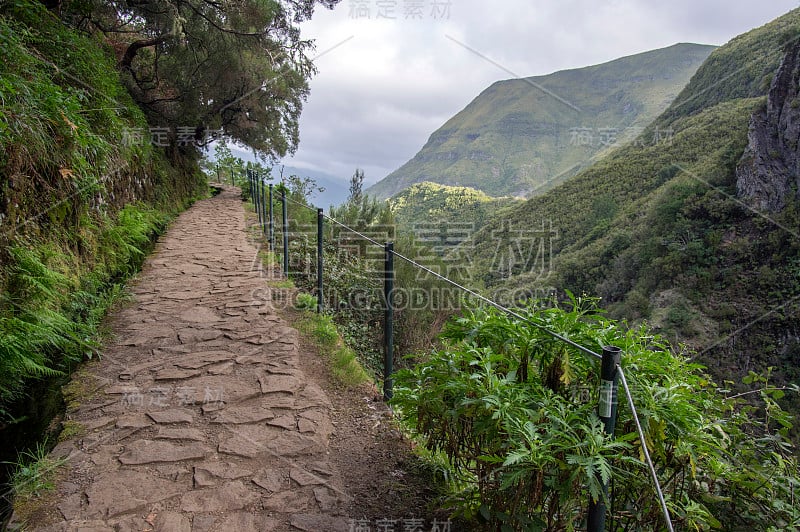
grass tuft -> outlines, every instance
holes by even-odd
[[[303,317],[298,324],[298,328],[301,332],[310,337],[318,349],[321,355],[329,361],[331,373],[336,381],[347,387],[355,387],[371,381],[369,374],[365,371],[359,362],[355,351],[345,345],[330,315],[305,312]]]
[[[47,442],[40,442],[33,449],[20,453],[14,467],[14,471],[11,477],[11,486],[15,495],[15,505],[18,501],[23,504],[34,498],[41,496],[44,492],[53,490],[55,486],[55,479],[58,467],[64,464],[66,460],[53,458],[49,453]]]

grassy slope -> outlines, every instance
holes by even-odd
[[[417,182],[426,181],[477,188],[491,195],[526,195],[533,191],[540,193],[573,175],[593,158],[609,149],[601,140],[600,129],[609,128],[618,131],[620,143],[629,140],[668,106],[714,47],[681,43],[671,47],[619,59],[605,64],[523,79],[500,81],[489,87],[463,110],[432,134],[428,142],[414,158],[370,189],[369,193],[386,198]],[[573,140],[572,128],[589,128],[592,137],[586,145]],[[567,104],[541,90],[538,85],[572,105]]]
[[[202,190],[203,182],[193,162],[174,153],[170,163],[148,144],[137,145],[121,142],[127,130],[148,130],[146,121],[119,81],[113,52],[100,43],[70,30],[38,2],[15,0],[0,6],[0,138],[0,218],[3,222],[0,237],[0,414],[0,422],[19,414],[9,410],[13,401],[25,395],[34,379],[53,375],[53,370],[65,370],[93,351],[87,341],[95,333],[104,309],[119,291],[117,284],[136,270],[154,234],[164,228],[168,218]]]
[[[800,33],[800,10],[795,10],[769,24],[741,36],[714,52],[673,104],[642,136],[645,146],[630,145],[620,149],[561,186],[516,208],[509,217],[516,228],[525,228],[551,219],[559,234],[553,245],[552,275],[544,281],[530,274],[501,279],[490,273],[483,276],[487,285],[530,289],[541,284],[598,294],[618,317],[649,320],[673,338],[704,350],[700,356],[719,376],[735,378],[751,370],[778,365],[782,379],[797,379],[800,359],[797,303],[781,307],[800,293],[800,243],[783,229],[742,208],[735,200],[735,167],[746,145],[749,116],[762,104],[772,76],[782,59],[784,42]],[[497,245],[492,237],[503,221],[494,220],[474,238],[476,271],[486,273]],[[777,222],[796,231],[799,226],[796,204],[776,217]],[[674,129],[672,143],[652,143],[654,127]]]

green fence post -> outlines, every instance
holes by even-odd
[[[284,275],[288,277],[289,273],[289,260],[288,251],[289,247],[288,224],[288,218],[286,194],[285,188],[281,190],[282,211],[283,231],[283,263]]]
[[[318,208],[317,211],[317,288],[317,295],[318,301],[317,310],[319,314],[322,314],[324,310],[324,305],[323,300],[324,296],[323,287],[323,232],[324,216],[322,208]]]
[[[393,396],[393,382],[392,378],[393,370],[393,318],[394,312],[393,303],[394,281],[394,260],[393,242],[387,242],[385,245],[385,257],[384,300],[385,304],[384,335],[384,376],[383,393],[385,401],[389,401]]]
[[[614,346],[604,346],[602,354],[598,408],[598,415],[604,424],[604,432],[610,435],[614,434],[618,406],[617,393],[619,375],[617,369],[621,359],[621,349]],[[608,496],[608,482],[603,484],[602,496],[596,501],[590,495],[587,522],[587,532],[603,532],[605,528],[606,512],[606,500]]]

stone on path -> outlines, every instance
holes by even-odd
[[[254,458],[264,451],[264,447],[259,444],[240,437],[235,436],[219,443],[218,452],[225,454],[239,456],[249,458]]]
[[[317,439],[295,432],[286,431],[275,438],[265,443],[264,446],[269,453],[289,457],[296,457],[304,455],[312,455],[318,453],[324,452],[325,445]]]
[[[277,492],[285,490],[290,487],[288,479],[281,471],[274,469],[267,469],[253,477],[252,481],[260,487],[270,492]]]
[[[180,314],[179,318],[183,321],[191,323],[195,323],[210,324],[221,320],[220,316],[209,308],[200,306],[195,307],[187,310]]]
[[[119,471],[107,474],[96,480],[86,491],[87,506],[85,510],[85,517],[92,518],[112,517],[129,513],[139,512],[147,508],[150,503],[168,499],[185,491],[186,486],[164,480],[156,477],[148,472]]]
[[[277,529],[280,523],[274,518],[260,514],[255,514],[240,511],[233,513],[224,519],[219,528],[219,530],[242,532],[269,532]]]
[[[248,469],[236,466],[235,464],[222,462],[207,462],[209,463],[199,464],[194,467],[193,479],[195,486],[200,487],[214,486],[225,480],[233,480],[245,477],[251,477],[254,473]]]
[[[211,417],[210,422],[216,424],[242,424],[257,423],[274,418],[274,413],[267,407],[260,405],[252,406],[236,406],[225,409],[215,414]]]
[[[328,481],[324,478],[299,468],[293,468],[290,473],[290,478],[302,487],[310,485],[316,485],[327,484]]]
[[[136,465],[163,462],[176,462],[203,458],[210,453],[210,449],[202,445],[196,443],[192,443],[183,445],[162,441],[138,440],[125,447],[126,451],[119,456],[119,461],[127,465]]]
[[[287,490],[267,497],[264,501],[264,507],[268,510],[295,513],[305,510],[310,506],[310,502],[307,496],[302,491]]]
[[[336,509],[340,504],[341,494],[338,494],[330,488],[325,486],[321,486],[319,487],[315,487],[313,491],[316,500],[319,506],[322,511],[330,511]]]
[[[176,361],[174,364],[177,367],[185,369],[197,369],[214,364],[234,359],[236,356],[235,354],[227,351],[208,351],[206,352],[202,352],[190,353]]]
[[[149,418],[143,414],[126,414],[117,419],[116,426],[118,428],[131,428],[138,429],[148,427],[153,424]]]
[[[206,435],[198,429],[194,428],[170,428],[160,427],[155,437],[156,439],[178,440],[186,440],[202,442],[206,440]]]
[[[293,527],[299,530],[309,532],[317,532],[321,531],[332,532],[345,532],[352,530],[347,519],[340,517],[333,517],[321,514],[296,514],[291,518],[290,522]]]
[[[187,410],[169,409],[171,410],[148,412],[147,416],[157,423],[160,424],[191,423],[193,420],[193,416],[191,412]]]
[[[245,487],[241,481],[234,481],[217,488],[193,491],[184,495],[181,499],[181,510],[185,512],[225,512],[243,509],[253,503],[258,499],[257,495]]]
[[[176,512],[164,512],[156,515],[154,532],[192,532],[192,527],[189,519],[181,514]]]
[[[287,393],[296,393],[302,386],[299,380],[294,377],[287,375],[278,376],[262,374],[257,377],[261,387],[261,393],[265,394],[282,392]]]
[[[267,421],[267,425],[276,426],[286,429],[292,429],[297,427],[297,421],[293,415],[284,415]]]
[[[182,380],[187,379],[201,375],[203,372],[200,370],[194,370],[180,369],[174,366],[173,367],[165,368],[157,372],[154,378],[158,381],[161,380]]]

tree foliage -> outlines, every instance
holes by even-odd
[[[399,227],[408,232],[418,230],[424,224],[437,224],[463,229],[470,235],[484,226],[488,221],[502,217],[504,213],[523,203],[523,200],[509,197],[492,197],[479,190],[468,187],[460,187],[441,185],[431,182],[420,182],[412,185],[388,200]],[[458,243],[458,239],[453,242],[444,242],[442,246],[448,248]]]
[[[42,415],[46,408],[34,413],[26,411],[26,404],[41,406],[35,401],[19,401],[34,390],[32,380],[64,374],[76,363],[94,353],[93,341],[106,308],[121,294],[120,283],[136,271],[156,234],[164,230],[169,217],[207,189],[191,160],[175,156],[170,163],[148,143],[128,144],[119,141],[126,130],[144,128],[148,122],[121,83],[111,55],[94,39],[67,26],[41,3],[33,0],[10,0],[0,3],[0,177],[0,365],[0,425],[12,419]]]
[[[77,27],[102,36],[117,52],[118,64],[136,101],[147,111],[150,123],[168,128],[190,130],[198,140],[206,137],[207,130],[223,129],[226,135],[269,156],[282,156],[294,150],[298,142],[298,119],[308,91],[308,79],[315,71],[309,54],[313,49],[313,43],[302,39],[297,24],[311,17],[318,3],[331,8],[339,0],[271,0],[267,1],[221,0],[91,0],[66,3],[66,15]]]

